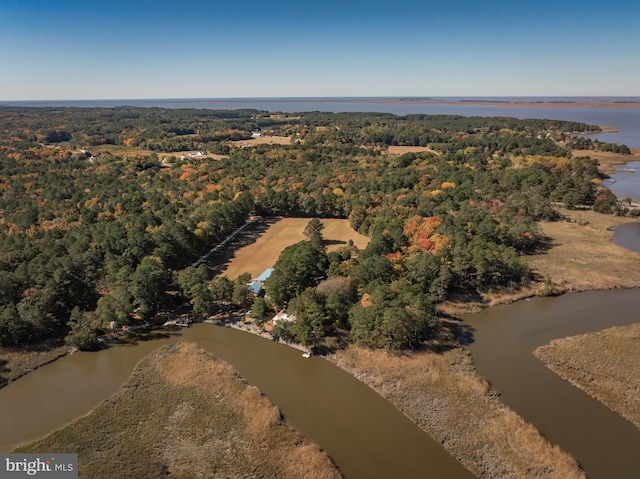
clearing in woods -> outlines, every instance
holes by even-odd
[[[249,272],[254,278],[261,274],[264,270],[273,266],[281,253],[286,247],[306,239],[303,232],[310,218],[263,218],[250,225],[240,234],[226,245],[222,250],[208,259],[207,263],[214,268],[221,274],[233,279],[245,272]],[[346,219],[320,219],[325,227],[322,231],[328,251],[332,251],[346,245],[350,239],[360,249],[366,248],[369,238],[355,231]]]

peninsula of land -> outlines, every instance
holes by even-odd
[[[312,113],[291,117],[254,110],[227,111],[128,109],[0,109],[0,116],[9,128],[0,134],[1,177],[0,278],[4,286],[0,300],[1,374],[8,380],[54,357],[40,352],[44,338],[64,340],[80,349],[99,349],[107,338],[159,319],[177,324],[179,319],[244,317],[259,332],[269,324],[272,336],[297,343],[316,354],[328,353],[334,361],[375,388],[479,477],[582,477],[578,464],[502,404],[494,390],[475,373],[470,357],[458,344],[458,313],[537,295],[640,285],[639,256],[611,243],[612,226],[636,220],[635,209],[602,185],[604,165],[633,158],[636,152],[579,135],[599,130],[598,126],[552,120],[411,116],[359,113]],[[465,417],[464,425],[450,418]]]
[[[595,99],[591,100],[579,99],[574,100],[570,99],[562,99],[554,100],[550,99],[536,100],[502,99],[458,99],[436,98],[376,98],[369,100],[375,103],[406,104],[429,104],[494,106],[520,108],[640,108],[640,101],[606,100]]]

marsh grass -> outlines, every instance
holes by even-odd
[[[0,388],[4,386],[10,382],[19,378],[33,370],[51,362],[67,354],[70,347],[62,342],[46,342],[38,345],[18,349],[4,348],[0,348]]]
[[[629,162],[640,161],[640,149],[631,149],[631,155],[626,155],[610,152],[591,150],[572,150],[572,157],[585,157],[587,156],[598,161],[599,165],[599,170],[603,172],[606,175],[610,175],[616,173],[615,166],[624,164]]]
[[[627,326],[614,327],[598,332],[558,339],[537,349],[534,353],[548,367],[564,379],[570,382],[633,423],[636,427],[640,428],[640,354],[640,322]]]
[[[502,404],[487,382],[476,373],[469,353],[460,348],[454,348],[439,354],[428,351],[394,355],[379,351],[351,347],[334,355],[335,362],[375,389],[394,404],[423,430],[442,443],[449,452],[480,478],[548,478],[569,479],[585,477],[571,456],[545,440],[536,429]]]
[[[154,478],[165,475],[181,478],[194,477],[295,478],[339,478],[340,474],[327,455],[316,446],[308,443],[296,432],[282,422],[280,412],[257,389],[246,384],[229,365],[216,359],[193,344],[178,343],[161,348],[143,360],[120,391],[102,403],[91,413],[43,439],[22,447],[18,451],[75,452],[79,454],[79,476],[90,478]]]
[[[540,228],[547,239],[545,247],[537,253],[524,257],[532,272],[532,280],[519,289],[488,290],[466,294],[455,295],[439,306],[439,311],[452,315],[474,312],[490,306],[509,303],[529,297],[554,295],[570,292],[607,289],[640,287],[640,254],[612,243],[614,235],[612,228],[631,222],[637,222],[637,219],[600,214],[589,210],[569,210],[561,209],[560,212],[566,217],[566,221],[548,222],[540,222]]]

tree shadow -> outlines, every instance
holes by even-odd
[[[440,354],[447,352],[447,351],[474,343],[474,328],[457,317],[444,313],[440,313],[432,337],[425,342],[424,349]]]
[[[547,236],[543,236],[540,241],[533,250],[524,254],[529,255],[546,254],[548,251],[558,244],[558,243],[554,241],[551,237]]]
[[[178,330],[174,331],[163,329],[153,329],[149,330],[130,332],[123,336],[118,337],[115,343],[119,345],[127,345],[134,346],[142,342],[152,341],[160,339],[167,339],[173,337],[180,336]]]
[[[313,347],[311,352],[315,355],[325,356],[334,354],[341,350],[346,349],[351,344],[349,332],[345,331],[335,331],[324,339],[322,343]]]
[[[325,246],[342,245],[347,245],[348,243],[346,241],[333,239],[329,240],[324,239],[323,241]]]
[[[447,301],[454,303],[481,303],[485,300],[480,293],[475,289],[467,289],[463,290],[457,290],[451,293],[447,297]]]
[[[238,250],[255,243],[270,227],[283,219],[280,217],[262,217],[261,219],[253,222],[242,231],[217,252],[209,257],[203,262],[217,274],[224,270],[235,256]]]

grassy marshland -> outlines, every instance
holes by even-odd
[[[612,410],[624,417],[640,428],[640,353],[640,322],[628,326],[611,328],[598,332],[559,339],[537,349],[534,354],[547,365],[550,369],[604,404]]]
[[[486,381],[476,373],[469,353],[460,348],[455,348],[440,354],[427,351],[394,355],[381,351],[351,347],[338,353],[335,359],[338,364],[375,389],[394,404],[423,430],[442,443],[449,452],[480,478],[505,479],[545,478],[572,479],[585,477],[573,458],[559,448],[548,443],[535,428],[501,403]]]
[[[282,422],[279,411],[257,388],[247,385],[231,366],[216,359],[194,344],[179,343],[160,348],[142,361],[120,391],[100,404],[93,412],[43,439],[22,447],[18,451],[78,452],[79,456],[79,476],[93,479],[122,477],[137,478],[154,478],[162,476],[181,478],[203,477],[284,478],[337,478],[341,476],[327,455],[316,446],[308,443],[296,432]]]

